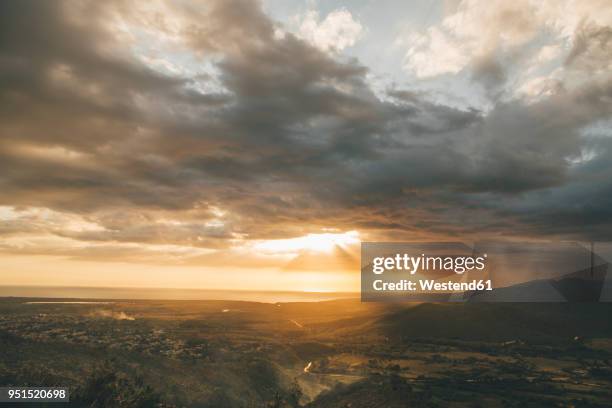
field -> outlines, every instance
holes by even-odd
[[[6,298],[0,299],[0,385],[70,386],[72,406],[167,407],[404,407],[408,406],[441,407],[525,407],[554,406],[597,407],[612,406],[612,304],[599,303],[571,304],[365,304],[355,300],[291,303],[266,303],[231,301],[101,301],[97,303],[42,303],[45,299]]]

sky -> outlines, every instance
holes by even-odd
[[[503,1],[491,0],[403,1],[364,1],[211,0],[205,2],[43,1],[0,2],[0,285],[114,286],[302,290],[357,290],[360,241],[472,241],[484,239],[611,241],[612,235],[612,6],[608,0]]]

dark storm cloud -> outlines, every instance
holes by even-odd
[[[472,79],[481,83],[487,92],[493,99],[497,99],[501,93],[501,88],[507,80],[507,75],[503,66],[494,54],[489,54],[480,57],[474,61],[472,69]]]
[[[180,36],[184,46],[219,72],[216,78],[163,74],[145,65],[107,24],[118,13],[130,19],[130,3],[106,2],[59,2],[20,1],[0,3],[0,205],[44,207],[85,217],[105,229],[75,232],[43,224],[39,228],[60,236],[89,241],[143,242],[218,247],[235,237],[262,238],[292,237],[327,227],[370,230],[377,234],[454,234],[520,230],[531,235],[590,231],[578,229],[587,219],[610,223],[604,205],[587,206],[587,197],[609,203],[610,188],[584,183],[595,170],[589,167],[611,156],[607,147],[593,163],[573,168],[569,159],[580,155],[585,143],[579,130],[593,122],[610,116],[612,92],[610,78],[570,91],[562,91],[530,106],[519,101],[499,102],[488,112],[454,109],[413,90],[391,89],[382,101],[367,83],[367,69],[357,61],[334,58],[289,33],[280,33],[256,1],[211,1],[203,8],[173,3],[172,8],[183,27]],[[566,64],[575,65],[588,53],[592,62],[607,45],[605,32],[588,33],[577,44]],[[494,61],[481,61],[474,73],[492,88],[505,79],[503,69]],[[221,89],[205,93],[194,86],[203,81],[217,81]],[[162,14],[155,21],[157,30],[168,30]],[[552,227],[562,217],[568,217],[563,232]],[[571,203],[580,194],[586,204],[577,210]],[[4,234],[19,231],[18,224],[4,225]],[[158,217],[181,222],[158,224]],[[559,197],[552,210],[547,197]],[[214,207],[224,210],[224,216],[214,216]],[[600,43],[592,50],[591,37]]]
[[[569,172],[567,182],[559,187],[540,191],[533,191],[518,198],[511,198],[503,205],[508,212],[512,212],[523,223],[526,234],[540,233],[566,235],[574,238],[587,237],[600,241],[609,241],[612,228],[612,162],[610,158],[612,154],[612,139],[608,136],[599,136],[592,139],[585,147],[596,155],[591,160],[574,164]]]

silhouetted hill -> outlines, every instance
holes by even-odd
[[[359,328],[351,333],[355,335],[380,334],[393,340],[435,338],[489,341],[504,341],[518,339],[533,341],[565,341],[576,337],[607,337],[612,335],[612,304],[596,303],[485,303],[426,303],[387,310],[376,316],[371,316],[367,324],[361,317]],[[354,320],[346,324],[354,325]]]

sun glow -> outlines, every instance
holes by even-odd
[[[255,249],[266,252],[277,253],[295,253],[306,250],[321,252],[331,252],[336,245],[342,247],[359,243],[359,233],[356,231],[349,231],[344,233],[327,233],[311,234],[301,237],[286,239],[271,240],[263,241],[255,245]]]

